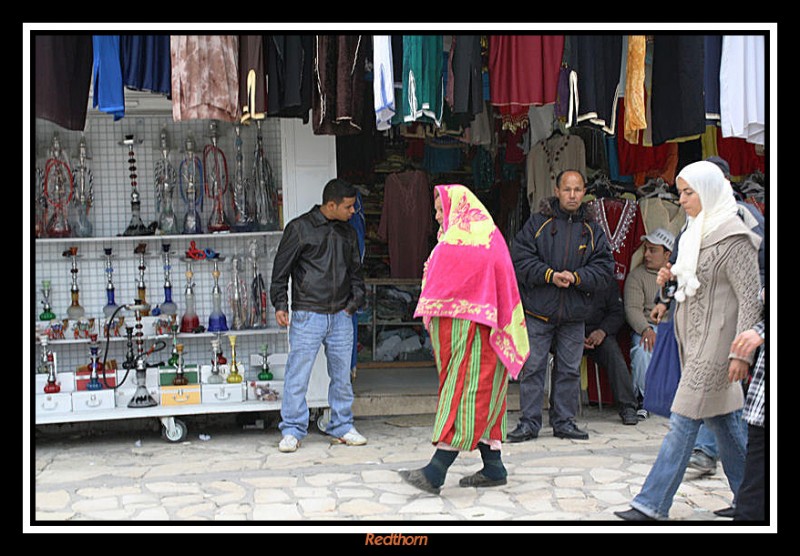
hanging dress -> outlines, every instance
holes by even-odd
[[[263,120],[267,113],[267,76],[265,39],[264,35],[239,35],[239,95],[241,107],[240,118],[241,123],[246,124],[253,120]]]
[[[594,209],[597,222],[605,234],[615,262],[613,276],[619,286],[621,295],[624,291],[624,283],[627,276],[630,271],[633,254],[642,242],[641,238],[646,232],[637,202],[631,199],[598,198],[588,202]]]
[[[121,119],[125,116],[124,90],[120,50],[120,35],[93,35],[93,107],[101,111],[112,115],[115,122]]]
[[[35,116],[55,123],[69,130],[81,131],[85,128],[93,66],[92,35],[36,35],[33,42],[35,63],[33,70],[35,81]]]
[[[443,114],[444,98],[443,67],[442,63],[443,41],[442,35],[403,35],[403,73],[401,102],[403,122],[407,123],[416,121],[431,122],[441,128]]]
[[[366,54],[366,35],[316,35],[315,40],[315,51],[312,96],[312,127],[315,135],[353,135],[361,133],[364,126],[363,119],[366,83],[364,78]]]
[[[123,80],[124,86],[132,90],[145,91],[166,95],[167,98],[171,98],[171,72],[170,39],[169,35],[120,35],[120,50],[122,61]]]
[[[314,37],[310,35],[268,35],[267,40],[267,89],[268,116],[274,117],[301,118],[304,124],[308,124],[311,107],[312,76],[314,64]]]

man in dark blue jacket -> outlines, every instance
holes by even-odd
[[[578,428],[574,421],[578,408],[580,389],[580,363],[583,353],[585,334],[585,321],[591,310],[593,293],[605,288],[612,279],[614,260],[603,231],[595,221],[588,206],[582,203],[586,190],[584,176],[577,170],[565,170],[556,177],[555,197],[543,200],[538,212],[533,214],[516,236],[511,247],[511,255],[514,262],[525,312],[531,352],[520,377],[520,402],[522,415],[519,424],[507,437],[510,442],[519,442],[536,438],[541,428],[548,355],[552,347],[556,358],[550,395],[549,422],[557,438],[588,439],[588,433]]]

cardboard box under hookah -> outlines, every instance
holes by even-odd
[[[200,365],[201,390],[201,398],[203,403],[232,403],[243,402],[245,399],[245,381],[239,382],[228,383],[227,378],[229,375],[229,365],[223,364],[218,367],[219,371],[218,374],[223,382],[215,383],[209,383],[209,378],[213,375],[211,365]],[[240,374],[243,370],[242,365],[237,364]]]
[[[188,380],[188,384],[182,385],[174,385],[173,381],[177,374],[175,367],[159,367],[160,399],[160,404],[167,406],[200,404],[202,400],[201,397],[201,387],[199,381],[199,371],[197,365],[187,365],[184,370],[184,375]]]

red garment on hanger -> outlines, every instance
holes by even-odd
[[[646,234],[643,218],[637,202],[631,199],[599,198],[589,202],[595,212],[595,219],[604,231],[615,261],[614,276],[618,283],[621,295],[624,290],[624,283],[630,270],[632,258],[634,253],[642,243],[641,236]]]
[[[729,163],[731,176],[745,176],[757,171],[765,172],[765,157],[756,155],[756,144],[748,143],[744,138],[730,137],[726,138],[722,136],[721,128],[717,126],[717,147],[718,155]]]
[[[636,180],[636,185],[643,185],[649,177],[662,177],[670,186],[674,183],[678,159],[678,147],[676,143],[666,143],[656,146],[646,146],[642,144],[641,133],[638,143],[634,144],[627,141],[622,133],[617,133],[618,162],[620,175],[632,175],[641,174]],[[619,98],[617,112],[617,129],[624,129],[624,98]]]

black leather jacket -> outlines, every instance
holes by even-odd
[[[274,260],[270,290],[270,300],[276,311],[288,311],[288,280],[292,278],[292,309],[327,314],[333,314],[343,309],[352,314],[365,304],[365,287],[362,275],[360,255],[356,230],[348,223],[327,219],[322,213],[319,205],[315,205],[311,210],[289,222],[285,228]]]

